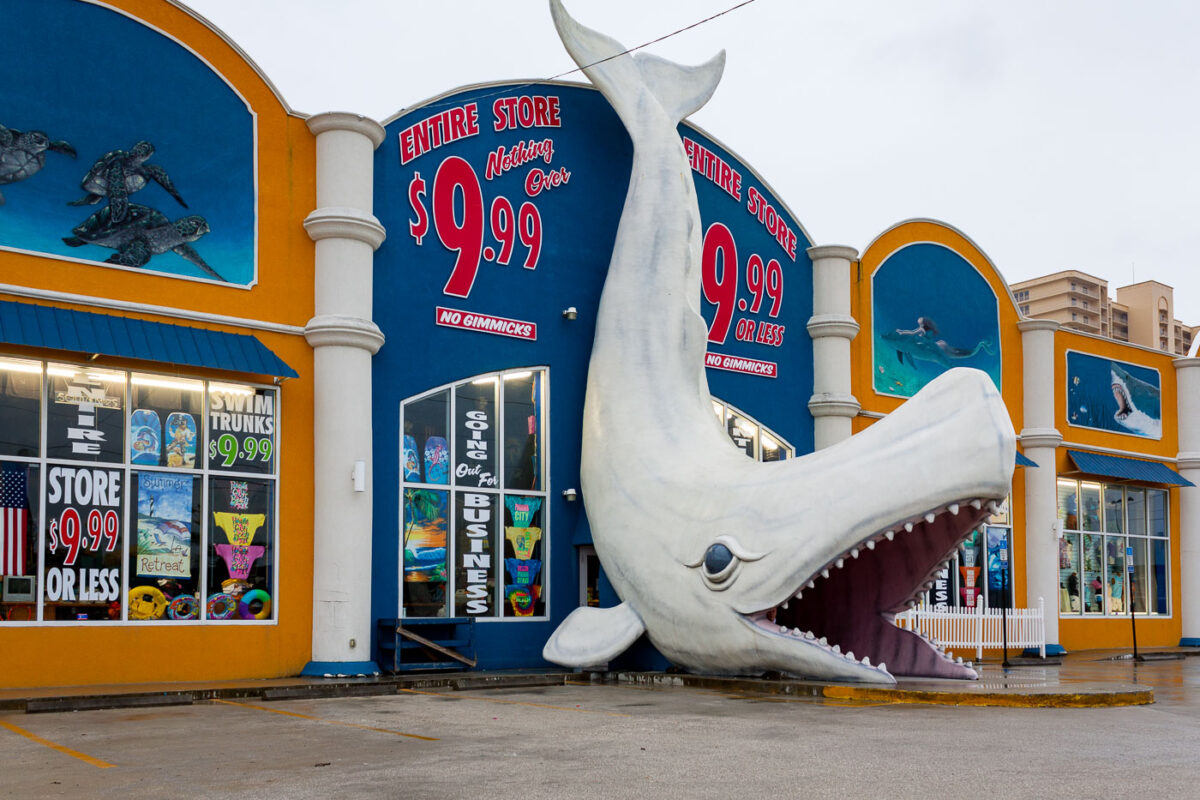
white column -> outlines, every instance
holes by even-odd
[[[1182,625],[1181,645],[1200,646],[1200,488],[1180,487],[1179,547],[1180,553],[1181,607],[1179,611]],[[1177,404],[1179,448],[1176,467],[1182,476],[1200,487],[1200,358],[1178,358],[1174,361],[1177,377]]]
[[[1057,516],[1056,469],[1056,450],[1063,438],[1055,426],[1054,403],[1055,372],[1054,365],[1054,334],[1060,325],[1053,320],[1029,319],[1017,323],[1022,335],[1023,364],[1024,426],[1019,438],[1025,453],[1038,467],[1025,467],[1026,607],[1036,608],[1040,597],[1045,600],[1045,629],[1048,655],[1057,655],[1065,652],[1058,642],[1058,567],[1059,543],[1055,528]]]
[[[813,342],[813,394],[807,405],[814,418],[814,448],[819,450],[849,438],[852,433],[852,420],[862,408],[852,393],[850,343],[860,328],[850,313],[850,269],[858,254],[854,248],[840,245],[813,246],[807,251],[813,263],[813,315],[806,325]]]
[[[303,223],[315,244],[315,316],[306,324],[305,337],[314,350],[314,552],[312,659],[303,672],[311,675],[376,673],[371,656],[372,480],[372,358],[385,340],[372,318],[373,254],[385,238],[385,230],[373,214],[373,151],[384,139],[384,129],[376,122],[354,114],[326,113],[309,118],[308,127],[317,137],[317,207]],[[365,479],[356,491],[354,477],[357,467]]]

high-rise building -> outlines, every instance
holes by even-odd
[[[1010,285],[1022,315],[1055,320],[1065,327],[1180,355],[1189,353],[1197,326],[1186,325],[1174,317],[1173,287],[1157,281],[1145,281],[1116,288],[1116,299],[1110,299],[1107,280],[1076,270],[1065,270]]]

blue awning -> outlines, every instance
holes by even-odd
[[[1015,460],[1017,466],[1032,467],[1038,467],[1038,464],[1022,454],[1020,451],[1017,450]]]
[[[229,333],[104,314],[78,311],[11,301],[0,301],[0,343],[106,355],[176,365],[211,368],[244,373],[293,378],[299,374],[252,335]]]
[[[1189,487],[1196,486],[1177,472],[1161,462],[1114,456],[1068,449],[1068,454],[1080,471],[1093,475],[1125,480]]]

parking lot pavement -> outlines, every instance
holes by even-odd
[[[978,708],[849,701],[679,687],[573,683],[560,686],[457,692],[451,689],[405,690],[395,695],[317,700],[215,700],[188,706],[0,716],[0,797],[273,797],[538,798],[755,797],[759,796],[958,797],[987,793],[1010,797],[1080,796],[1109,797],[1133,792],[1158,798],[1193,797],[1200,778],[1200,715],[1196,711],[1194,663],[1127,665],[1131,682],[1153,683],[1160,696],[1155,705],[1096,709]]]

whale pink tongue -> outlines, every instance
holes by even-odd
[[[815,578],[815,587],[804,589],[801,601],[791,601],[787,610],[778,609],[777,623],[810,631],[860,658],[868,656],[872,664],[886,663],[888,671],[895,676],[973,678],[972,671],[949,660],[917,635],[894,626],[892,615],[904,609],[908,600],[915,597],[938,566],[981,521],[987,512],[968,513],[965,508],[961,514],[940,513],[932,523],[919,522],[910,533],[898,528],[893,540],[880,539],[874,550],[862,548],[858,559],[847,559],[842,569],[831,569],[828,579]]]

